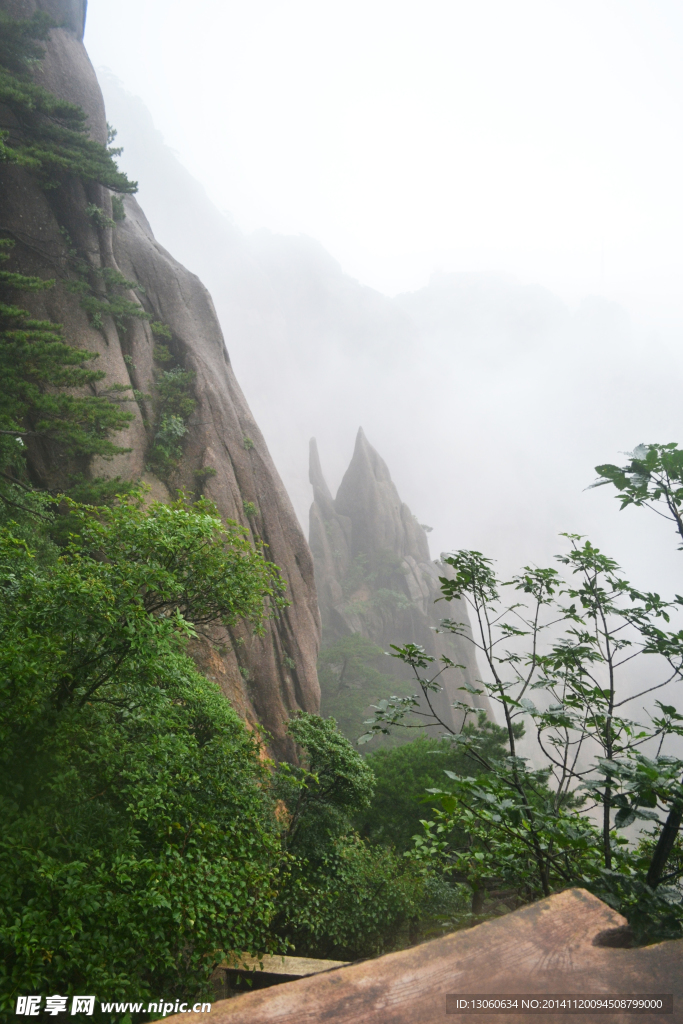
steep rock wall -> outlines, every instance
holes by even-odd
[[[130,292],[125,295],[171,329],[173,354],[185,370],[194,371],[196,407],[188,420],[181,463],[170,484],[190,492],[197,490],[197,475],[203,480],[203,493],[215,502],[223,516],[238,521],[268,545],[267,556],[282,569],[291,604],[268,623],[265,637],[255,637],[248,629],[233,630],[231,649],[219,655],[209,644],[198,645],[194,653],[201,668],[217,681],[245,719],[263,724],[272,735],[274,753],[292,756],[294,748],[283,732],[287,718],[297,708],[314,711],[320,706],[316,667],[320,628],[311,554],[288,497],[233,372],[211,298],[199,280],[173,259],[157,242],[136,200],[125,197],[125,219],[114,226],[97,224],[85,211],[93,203],[112,217],[111,195],[106,188],[74,181],[50,192],[41,188],[31,174],[20,168],[0,163],[0,230],[17,242],[11,267],[21,272],[58,279],[54,290],[21,298],[36,316],[45,316],[63,324],[65,341],[98,353],[97,367],[107,372],[106,384],[131,385],[145,394],[154,391],[154,338],[147,321],[130,319],[122,332],[108,316],[97,330],[80,305],[79,297],[64,286],[72,275],[66,238],[93,269],[107,267],[144,286],[144,293]],[[54,93],[84,108],[92,137],[104,143],[108,134],[102,95],[82,41],[86,7],[84,0],[0,0],[0,8],[16,18],[30,17],[35,10],[46,10],[62,27],[51,30],[45,58],[36,72],[37,81]],[[153,412],[147,400],[128,405],[135,418],[115,440],[132,451],[109,462],[97,461],[88,468],[91,473],[133,479],[142,476],[156,497],[166,500],[170,496],[166,483],[149,472],[147,458],[153,438]],[[58,487],[65,467],[46,461],[39,448],[31,451],[30,469],[39,483]]]
[[[446,655],[463,668],[447,672],[440,678],[444,689],[434,703],[443,719],[457,729],[463,716],[452,710],[451,702],[459,700],[492,714],[488,698],[461,690],[464,683],[476,684],[477,668],[473,647],[466,640],[433,630],[445,616],[468,623],[467,608],[463,602],[434,605],[440,594],[439,576],[448,576],[448,566],[431,561],[426,532],[400,498],[386,464],[359,429],[352,459],[334,500],[325,481],[315,440],[310,441],[310,480],[315,494],[310,513],[310,539],[323,624],[325,645],[351,633],[359,633],[387,650],[390,644],[418,643],[434,658]]]

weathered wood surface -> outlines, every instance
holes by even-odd
[[[626,926],[623,918],[585,890],[577,889],[561,893],[504,917],[407,950],[215,1003],[210,1014],[193,1015],[193,1024],[433,1024],[502,1024],[507,1020],[538,1024],[558,1024],[562,1019],[603,1024],[626,1024],[637,1019],[649,1024],[683,1024],[683,939],[638,949],[606,947],[604,933]],[[674,1014],[633,1015],[624,1013],[572,1016],[546,1014],[530,1016],[526,1014],[446,1015],[446,994],[523,994],[521,993],[613,996],[643,994],[674,994]],[[185,1017],[166,1017],[167,1023],[185,1021]]]
[[[281,975],[292,977],[305,977],[341,967],[349,966],[349,962],[341,961],[301,957],[268,955],[264,954],[261,958],[245,955],[241,955],[232,959],[227,959],[218,966],[222,969],[237,970],[241,972],[252,972]]]

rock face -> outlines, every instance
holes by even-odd
[[[188,420],[180,465],[172,480],[164,482],[146,469],[153,437],[151,405],[143,399],[129,406],[135,418],[115,440],[132,451],[90,467],[90,473],[134,479],[143,476],[155,496],[165,501],[170,495],[167,485],[196,493],[200,478],[204,495],[216,502],[222,516],[238,521],[268,545],[267,556],[281,568],[292,604],[269,622],[264,638],[243,629],[234,630],[232,649],[221,656],[206,644],[195,651],[199,666],[216,681],[246,720],[263,724],[273,736],[272,748],[280,756],[293,755],[293,746],[284,734],[284,726],[293,709],[317,710],[320,703],[316,667],[320,628],[311,554],[288,497],[234,374],[210,295],[199,281],[157,243],[142,211],[133,197],[125,197],[125,219],[112,225],[95,223],[85,210],[92,203],[112,217],[111,195],[103,186],[77,183],[50,191],[42,190],[28,171],[0,163],[0,225],[4,234],[16,240],[12,270],[58,279],[54,289],[21,298],[36,316],[46,316],[64,325],[64,338],[71,344],[99,353],[98,368],[107,372],[106,384],[131,385],[142,393],[154,392],[154,338],[147,321],[130,319],[123,332],[106,316],[100,330],[93,327],[77,296],[63,287],[70,274],[64,231],[93,269],[110,268],[139,283],[145,290],[125,294],[172,331],[168,345],[180,367],[195,374],[194,395],[196,406]],[[51,31],[45,58],[35,75],[48,90],[83,107],[93,139],[106,143],[107,131],[102,95],[82,41],[86,0],[0,0],[0,8],[15,18],[28,18],[37,9],[47,11],[62,27]],[[60,466],[46,464],[37,450],[31,457],[31,472],[43,483],[59,487]]]
[[[419,643],[434,658],[446,655],[463,668],[445,673],[441,680],[444,690],[435,700],[440,714],[446,722],[457,729],[463,717],[450,707],[454,700],[464,701],[492,716],[488,698],[459,690],[463,683],[476,684],[477,669],[472,646],[465,640],[444,633],[436,634],[433,629],[445,616],[467,623],[467,609],[463,602],[434,605],[440,595],[439,576],[448,575],[446,565],[431,561],[426,532],[400,498],[387,466],[359,429],[354,454],[334,500],[324,479],[315,439],[310,445],[310,479],[315,496],[310,512],[310,540],[326,645],[348,634],[359,633],[387,650],[390,644]]]

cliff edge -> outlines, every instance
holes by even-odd
[[[267,544],[266,556],[281,568],[291,604],[267,623],[265,636],[259,638],[246,629],[233,630],[231,647],[222,653],[202,642],[194,652],[200,668],[217,681],[238,712],[248,721],[262,723],[272,735],[274,753],[290,757],[294,750],[283,729],[293,710],[317,711],[319,702],[316,662],[321,634],[311,553],[262,436],[235,377],[210,295],[199,281],[157,243],[142,211],[132,195],[117,199],[118,208],[112,207],[112,193],[101,185],[68,178],[55,189],[43,188],[29,169],[0,162],[0,232],[15,241],[12,270],[57,280],[54,289],[26,296],[25,304],[33,315],[62,323],[68,343],[98,353],[97,368],[106,371],[106,383],[134,387],[138,400],[129,404],[133,420],[114,440],[130,451],[107,462],[95,458],[87,468],[89,475],[145,480],[154,497],[167,500],[176,492],[201,493],[215,502],[222,516],[247,526],[254,538]],[[85,0],[0,0],[0,9],[15,19],[30,18],[35,11],[46,11],[60,27],[51,29],[44,58],[35,70],[35,81],[57,96],[80,106],[87,113],[90,137],[105,144],[109,135],[101,92],[82,41],[86,10]],[[158,381],[170,364],[177,380],[191,380],[191,403],[179,444],[183,454],[163,472],[149,458],[159,436]],[[92,280],[117,281],[119,294],[126,302],[138,304],[149,318],[89,315],[74,284],[74,260],[92,271]],[[30,473],[42,486],[59,487],[63,467],[45,460],[38,447],[30,452]],[[163,346],[151,327],[152,321],[163,328]]]

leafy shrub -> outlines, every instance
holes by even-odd
[[[400,852],[411,850],[414,846],[413,837],[423,831],[421,821],[432,813],[431,804],[439,803],[436,797],[430,797],[427,791],[431,788],[442,788],[447,781],[446,771],[468,775],[475,767],[475,763],[462,748],[447,739],[421,735],[416,739],[393,748],[375,750],[367,754],[365,760],[375,777],[375,789],[372,800],[367,808],[358,810],[354,815],[354,823],[362,836],[372,842],[391,846]],[[504,756],[504,731],[486,720],[482,712],[477,726],[487,756]],[[457,843],[457,838],[451,835],[450,840]],[[459,840],[464,841],[462,831]]]
[[[201,989],[223,949],[260,951],[273,947],[267,926],[273,913],[279,846],[263,793],[264,769],[255,743],[215,685],[199,674],[185,651],[187,640],[210,623],[233,623],[245,616],[259,630],[266,595],[277,602],[281,587],[276,570],[251,548],[239,528],[225,529],[209,503],[141,506],[131,499],[117,507],[93,509],[69,503],[73,541],[57,559],[41,560],[6,526],[0,536],[0,813],[4,826],[0,846],[0,1006],[12,1010],[17,992],[97,992],[102,998],[144,998],[164,990],[181,996]]]
[[[287,889],[281,899],[286,906],[288,939],[299,954],[351,960],[380,954],[396,947],[404,938],[403,931],[419,913],[425,890],[425,880],[416,868],[389,848],[368,846],[358,835],[351,832],[333,839],[318,861],[294,864]]]
[[[153,335],[171,340],[172,338],[172,330],[165,324],[158,321],[152,321],[150,325]],[[162,345],[160,345],[155,347],[155,358],[158,358],[160,362],[168,361],[168,356],[161,358],[157,351],[158,348],[160,354],[162,350],[169,351]]]
[[[301,748],[301,766],[279,765],[274,780],[274,796],[287,811],[280,815],[283,846],[288,856],[288,870],[278,900],[278,913],[274,923],[275,933],[301,954],[348,959],[375,954],[399,944],[404,927],[416,916],[425,878],[418,868],[389,849],[365,843],[352,827],[352,812],[369,805],[375,784],[373,774],[351,743],[340,734],[333,719],[300,713],[289,725],[289,731]]]
[[[192,371],[184,371],[180,366],[158,373],[156,381],[156,403],[160,413],[160,421],[149,456],[150,468],[166,481],[177,467],[182,455],[182,440],[188,431],[185,422],[197,405],[192,393],[192,387],[196,374]]]

